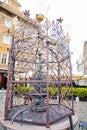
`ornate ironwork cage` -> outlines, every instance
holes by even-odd
[[[38,23],[32,24],[21,24],[20,28],[16,30],[15,34],[12,37],[12,42],[9,57],[8,74],[7,89],[5,107],[5,119],[9,119],[13,122],[15,121],[19,121],[23,123],[27,123],[31,124],[42,125],[48,126],[61,120],[68,116],[70,113],[70,115],[74,114],[73,100],[72,87],[72,74],[71,61],[69,48],[69,44],[67,43],[65,35],[63,31],[60,21],[56,20],[55,22],[53,21],[51,25],[48,20],[47,18],[44,24],[45,25],[42,25]],[[15,90],[16,88],[20,88],[20,86],[24,86],[29,89],[29,88],[32,89],[31,93],[30,91],[26,93],[16,93],[20,95],[19,96],[15,96]],[[27,99],[27,103],[25,102]]]

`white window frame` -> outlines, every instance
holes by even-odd
[[[6,18],[5,19],[5,26],[9,28],[11,28],[12,22],[10,19]]]
[[[8,54],[4,53],[1,55],[1,64],[6,65],[8,64]],[[5,57],[4,58],[3,60],[3,55],[4,56],[7,56]]]
[[[4,34],[3,37],[3,44],[11,45],[10,44],[10,36],[8,34]]]

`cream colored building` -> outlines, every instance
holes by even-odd
[[[13,19],[15,16],[19,19],[18,20],[22,19],[23,20],[27,20],[27,18],[24,14],[24,13],[20,11],[20,9],[21,5],[19,4],[17,0],[0,0],[0,88],[1,90],[4,85],[5,85],[4,80],[4,75],[7,74],[8,69],[8,65],[9,51],[11,43],[13,28]],[[17,23],[16,25],[16,29],[18,27]]]

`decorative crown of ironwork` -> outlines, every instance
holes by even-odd
[[[30,15],[30,10],[26,10],[23,12],[25,16],[29,17]]]
[[[60,18],[56,20],[59,21],[61,24],[63,21],[64,20],[60,17]]]

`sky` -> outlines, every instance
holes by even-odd
[[[18,0],[18,1],[21,5],[21,9],[23,12],[26,8],[26,10],[30,10],[30,16],[31,18],[35,18],[36,14],[42,13],[43,14],[50,20],[55,20],[61,17],[63,18],[63,26],[68,26],[68,32],[71,38],[71,40],[69,44],[70,48],[70,51],[74,53],[71,55],[72,65],[76,70],[76,62],[81,54],[82,52],[84,40],[85,42],[87,39],[87,8],[87,0]]]

